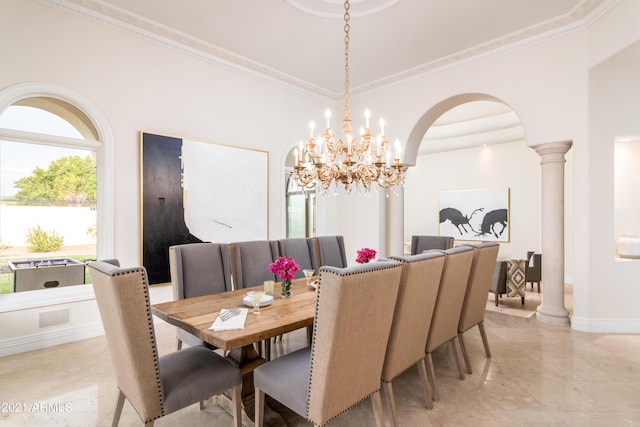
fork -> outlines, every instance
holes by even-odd
[[[230,309],[229,309],[219,316],[221,321],[223,322],[239,314],[239,312],[240,312],[238,308],[232,308]]]

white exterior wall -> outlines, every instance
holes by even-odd
[[[140,130],[270,151],[270,239],[284,236],[283,155],[306,134],[306,122],[321,115],[331,101],[196,57],[81,16],[31,0],[3,0],[3,12],[0,16],[0,49],[4,57],[0,80],[0,90],[24,82],[50,82],[82,94],[100,109],[113,133],[116,170],[114,186],[114,254],[126,265],[139,264],[140,247],[139,174],[139,134]],[[624,0],[588,29],[580,29],[533,44],[505,51],[352,98],[354,125],[360,123],[357,115],[367,107],[386,118],[389,137],[407,142],[404,152],[409,163],[415,163],[418,143],[428,125],[430,110],[455,95],[477,93],[493,96],[510,105],[523,122],[528,146],[560,141],[573,141],[575,211],[565,231],[573,234],[574,313],[584,330],[602,330],[603,322],[611,329],[640,331],[638,309],[640,288],[627,285],[612,293],[611,278],[639,276],[640,262],[619,267],[610,255],[613,242],[613,210],[595,218],[593,212],[611,202],[606,181],[613,181],[610,166],[599,173],[600,153],[590,133],[607,133],[591,122],[589,115],[589,68],[640,38],[640,1]],[[362,200],[331,196],[320,209],[319,234],[344,234],[349,263],[355,255],[355,250],[364,246],[376,247],[383,239],[380,223],[384,218],[379,194]],[[11,322],[29,323],[34,310],[25,310],[21,315],[12,310]],[[87,325],[99,321],[97,310],[81,309]],[[153,303],[171,297],[167,289],[152,289]],[[2,336],[0,355],[5,342],[22,339],[30,331],[20,331],[21,335]],[[522,221],[539,222],[539,211],[527,218],[523,212]],[[4,314],[0,308],[0,323],[7,325]],[[603,262],[599,247],[610,261]]]

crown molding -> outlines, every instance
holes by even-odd
[[[159,43],[196,57],[305,93],[337,101],[341,99],[344,94],[329,90],[234,53],[143,17],[99,0],[39,0],[40,2],[78,14],[146,39]],[[585,27],[596,20],[612,7],[618,4],[621,0],[584,0],[567,14],[456,53],[351,89],[351,95],[355,96],[386,88],[427,75],[443,71],[474,61],[494,55],[509,51]],[[301,2],[286,0],[291,4]]]
[[[137,36],[172,48],[192,56],[263,79],[279,84],[283,84],[292,89],[332,99],[341,96],[339,94],[277,70],[194,37],[125,10],[98,0],[38,0],[42,3],[62,9],[91,19]]]

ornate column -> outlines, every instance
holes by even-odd
[[[564,175],[565,153],[572,147],[572,142],[567,141],[542,144],[532,147],[541,157],[542,183],[541,191],[542,195],[541,205],[542,209],[542,252],[543,256],[542,269],[543,284],[542,285],[541,304],[537,309],[537,319],[546,323],[551,323],[561,325],[569,324],[569,314],[564,305]]]

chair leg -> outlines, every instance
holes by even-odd
[[[177,338],[177,349],[178,351],[181,350],[182,346],[183,343],[181,339]]]
[[[537,292],[540,293],[540,282],[537,282]]]
[[[236,427],[242,427],[242,411],[241,407],[242,403],[241,393],[242,389],[242,384],[239,384],[232,389],[232,394],[233,416],[233,425]],[[263,395],[263,402],[264,400],[264,393]]]
[[[393,392],[392,383],[390,382],[383,381],[384,390],[386,395],[386,398],[391,416],[392,420],[392,424],[394,427],[398,427],[398,421],[395,400]]]
[[[521,298],[522,305],[526,304],[525,303],[525,298],[523,295]]]
[[[263,427],[264,421],[264,409],[265,393],[261,390],[256,387],[255,390],[255,414],[254,421],[255,427]]]
[[[467,374],[472,374],[472,371],[469,358],[468,355],[464,342],[463,337],[463,333],[458,332],[458,340],[460,344],[461,351],[464,359]]]
[[[200,411],[204,410],[204,401],[201,400],[199,403],[199,410],[202,410]]]
[[[117,427],[120,419],[125,399],[125,395],[119,389],[119,393],[113,420],[112,423],[112,427]]]
[[[371,396],[371,400],[373,408],[375,421],[377,427],[385,427],[383,411],[382,403],[380,394],[380,390],[374,392]]]
[[[458,370],[460,380],[464,380],[465,376],[462,367],[462,365],[459,352],[459,343],[457,337],[454,337],[450,342],[451,349],[453,353],[456,365]]]
[[[484,348],[486,357],[491,359],[491,353],[487,337],[486,331],[484,326],[484,322],[483,320],[477,324],[480,332]]]
[[[267,338],[269,339],[264,340],[264,352],[263,357],[266,359],[264,360],[270,361],[271,359],[271,338]]]
[[[417,362],[418,369],[422,381],[425,394],[425,406],[429,409],[433,409],[433,405],[432,396],[427,374],[425,362],[425,357]]]
[[[435,372],[433,364],[433,361],[431,353],[426,353],[427,366],[426,364],[428,377],[431,385],[432,395],[432,399],[437,402],[438,400],[437,388],[436,387]]]
[[[495,305],[497,308],[498,304],[499,298],[499,295],[496,291],[495,296]]]

